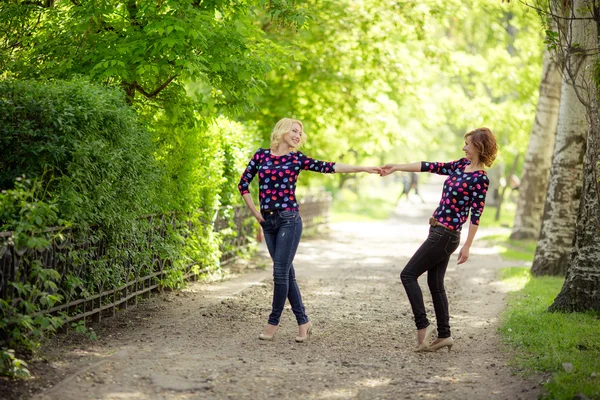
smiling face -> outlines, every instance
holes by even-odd
[[[467,158],[473,164],[477,164],[479,161],[479,151],[474,145],[472,140],[472,136],[467,136],[465,139],[465,144],[463,148],[462,149],[465,153],[465,158]]]
[[[285,133],[282,137],[281,141],[285,143],[292,148],[296,148],[300,145],[302,138],[303,133],[302,128],[298,123],[294,122],[289,132]]]

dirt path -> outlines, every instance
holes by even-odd
[[[457,399],[535,399],[540,392],[539,377],[524,379],[512,373],[496,332],[498,316],[504,305],[504,288],[495,280],[497,270],[505,265],[497,255],[475,243],[470,260],[461,266],[456,266],[456,254],[451,261],[446,280],[455,345],[451,352],[414,353],[415,331],[408,301],[399,280],[399,272],[427,234],[425,222],[433,206],[425,203],[409,216],[398,211],[392,220],[379,223],[355,223],[333,224],[326,239],[305,240],[301,243],[295,264],[307,311],[314,324],[314,333],[307,344],[295,344],[297,328],[290,309],[286,307],[280,328],[273,343],[256,339],[268,317],[272,286],[269,268],[252,272],[222,283],[205,284],[195,283],[187,290],[151,299],[135,309],[121,313],[117,318],[117,328],[97,327],[100,341],[65,344],[45,352],[48,362],[39,370],[37,387],[31,384],[34,399],[414,399],[424,398]],[[430,298],[426,295],[429,314],[434,315]],[[39,393],[39,383],[49,387]]]

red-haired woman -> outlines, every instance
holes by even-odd
[[[439,162],[416,162],[408,164],[389,164],[383,167],[381,176],[385,176],[397,171],[418,172],[428,172],[448,176],[444,183],[441,201],[429,221],[430,226],[428,238],[415,253],[403,270],[400,276],[411,305],[417,330],[417,343],[416,351],[434,351],[447,346],[449,351],[454,343],[451,336],[449,320],[448,302],[444,286],[444,277],[451,254],[459,247],[461,227],[466,222],[470,211],[470,223],[467,238],[458,255],[458,265],[468,260],[471,245],[478,229],[481,214],[484,208],[486,194],[489,183],[485,168],[491,166],[497,154],[497,143],[493,134],[488,128],[479,128],[464,134],[465,144],[462,149],[465,153],[465,157],[459,160],[445,163]],[[417,278],[425,272],[428,272],[427,281],[433,301],[437,325],[437,330],[427,319],[422,293]],[[432,338],[437,332],[437,339],[432,342]]]

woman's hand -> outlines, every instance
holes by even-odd
[[[458,260],[457,265],[466,262],[469,257],[469,255],[470,247],[466,246],[463,246],[459,252],[458,256]]]
[[[261,213],[257,211],[255,212],[253,212],[253,213],[255,217],[259,223],[265,222],[265,221]]]
[[[375,166],[367,166],[363,167],[363,172],[366,172],[372,174],[381,174],[381,167]]]
[[[381,171],[380,175],[383,176],[381,177],[389,175],[397,171],[396,166],[396,164],[388,164],[382,167],[381,166]]]

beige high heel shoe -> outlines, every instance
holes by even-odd
[[[310,325],[308,328],[305,336],[297,336],[295,339],[296,342],[301,343],[302,343],[308,340],[309,335],[311,334],[312,328],[313,326],[311,322],[310,321]]]
[[[274,338],[276,331],[277,333],[278,326],[277,326],[274,332],[270,335],[263,333],[260,334],[259,337],[260,340],[272,341]]]
[[[452,337],[448,337],[443,339],[439,342],[431,345],[427,347],[424,351],[428,351],[433,352],[438,350],[444,347],[448,347],[448,351],[451,351],[452,345],[453,347],[454,342]]]
[[[414,350],[416,352],[426,351],[426,350],[429,346],[430,343],[433,336],[437,334],[437,328],[431,324],[429,324],[426,329],[425,334],[423,341],[419,344],[417,346]]]

